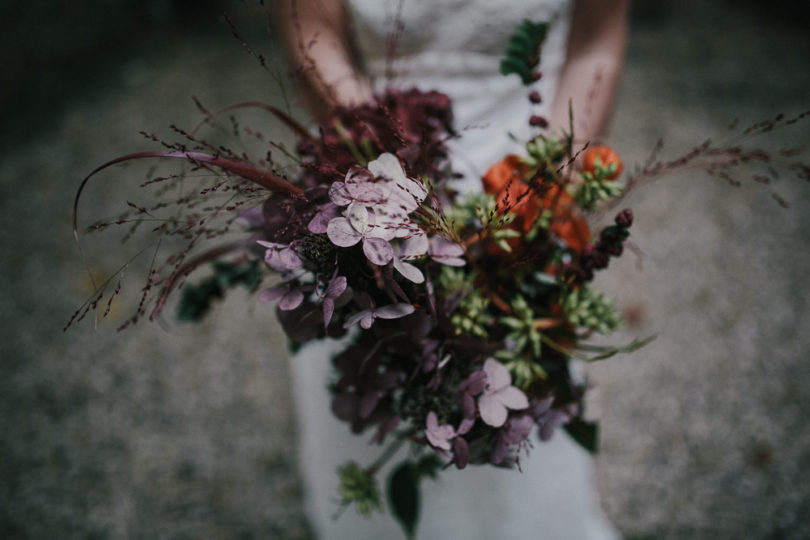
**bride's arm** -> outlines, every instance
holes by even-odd
[[[550,123],[553,129],[560,128],[569,129],[569,98],[573,105],[575,138],[583,142],[592,140],[602,134],[608,120],[616,87],[622,66],[627,39],[627,0],[575,0],[566,61],[562,70],[556,95],[552,104]]]
[[[368,80],[356,70],[352,52],[351,22],[345,3],[340,0],[275,0],[276,11],[289,57],[301,79],[306,107],[319,119],[334,105],[351,105],[370,100],[372,93]]]

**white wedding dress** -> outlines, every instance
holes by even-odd
[[[553,97],[558,73],[564,61],[571,9],[569,0],[351,0],[356,36],[368,70],[379,86],[390,84],[405,89],[413,86],[447,93],[454,101],[455,126],[463,135],[452,147],[454,166],[464,174],[461,190],[481,189],[479,180],[488,167],[508,153],[519,153],[522,146],[509,137],[510,132],[520,140],[527,140],[529,114],[542,114]],[[574,540],[598,540],[619,538],[600,512],[595,490],[592,458],[559,430],[550,442],[541,443],[533,432],[531,456],[521,458],[522,472],[475,465],[459,471],[452,467],[442,472],[436,481],[425,480],[422,485],[422,508],[416,537],[428,540],[523,540],[527,539]],[[372,430],[358,437],[331,414],[327,382],[334,379],[330,359],[338,349],[333,342],[310,343],[291,360],[299,424],[300,458],[308,516],[318,538],[355,540],[401,538],[405,537],[391,515],[376,514],[370,518],[358,516],[352,508],[333,520],[337,507],[337,467],[352,459],[366,467],[380,455],[384,447],[368,445]],[[545,102],[534,110],[517,76],[502,77],[497,70],[510,33],[524,18],[552,24],[542,51],[542,78],[535,86]],[[398,21],[404,24],[393,67],[394,80],[385,80],[387,42]],[[379,474],[382,489],[389,468]],[[397,464],[407,451],[403,450],[390,463]]]

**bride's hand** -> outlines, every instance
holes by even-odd
[[[356,53],[351,32],[350,18],[345,5],[341,0],[276,0],[275,11],[283,32],[287,50],[302,84],[306,106],[316,119],[322,117],[333,107],[339,105],[355,105],[372,100],[373,93],[367,78],[357,70],[355,62]]]

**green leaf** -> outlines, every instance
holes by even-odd
[[[209,310],[214,300],[224,297],[226,290],[240,284],[253,291],[257,288],[262,278],[261,268],[257,260],[249,260],[239,264],[223,261],[216,261],[211,265],[214,271],[214,275],[202,281],[197,285],[187,284],[183,287],[181,297],[177,307],[177,318],[181,321],[191,321],[196,322],[202,319]]]
[[[509,38],[507,47],[500,68],[502,75],[516,74],[520,76],[523,83],[527,85],[532,82],[531,72],[538,62],[540,46],[545,38],[547,29],[547,23],[524,20],[515,30]]]
[[[502,75],[517,74],[524,82],[528,79],[530,79],[530,72],[525,63],[518,59],[510,56],[501,60],[500,67],[500,72]]]
[[[590,453],[595,454],[598,452],[598,423],[586,421],[580,419],[576,419],[564,425],[564,429],[572,438],[576,442]]]
[[[388,482],[388,500],[392,513],[400,524],[408,539],[414,538],[416,527],[418,521],[420,509],[419,474],[416,465],[410,462],[404,462],[393,471]]]
[[[345,507],[353,504],[359,515],[368,516],[374,511],[383,509],[379,492],[374,475],[368,473],[355,462],[350,461],[338,468],[339,485],[338,492],[341,498],[341,504]]]

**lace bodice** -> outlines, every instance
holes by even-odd
[[[505,39],[519,22],[525,19],[548,21],[554,26],[559,19],[565,17],[569,8],[569,0],[369,0],[350,0],[359,43],[365,55],[373,57],[385,52],[384,44],[400,22],[402,26],[399,52],[404,55],[413,55],[428,51],[437,53],[458,52],[499,56],[506,46]]]
[[[456,128],[462,131],[462,138],[455,142],[453,150],[456,169],[466,177],[461,189],[470,190],[480,188],[479,179],[488,167],[510,152],[519,152],[519,146],[510,139],[510,134],[523,141],[529,138],[528,118],[532,114],[546,115],[555,92],[559,72],[565,60],[571,5],[571,0],[350,0],[357,42],[368,72],[378,86],[391,85],[402,87],[416,86],[425,90],[437,90],[447,93],[453,99]],[[516,76],[504,77],[499,73],[499,63],[513,29],[524,19],[550,22],[550,30],[543,44],[540,69],[543,77],[532,89],[541,92],[543,103],[532,108],[526,99],[527,91]],[[392,54],[389,45],[394,34],[396,46]]]

